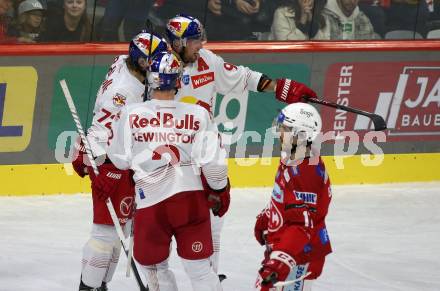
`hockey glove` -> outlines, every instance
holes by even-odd
[[[277,99],[281,101],[289,104],[303,101],[302,98],[304,96],[315,98],[317,97],[316,93],[311,89],[304,84],[293,80],[287,79],[277,79],[276,84],[276,88],[275,95]]]
[[[92,180],[92,193],[98,197],[98,199],[105,201],[108,198],[113,196],[116,192],[119,186],[121,179],[122,175],[122,171],[116,168],[111,164],[104,164],[98,168],[99,170],[99,175],[96,177],[93,171],[89,174]]]
[[[78,138],[74,145],[75,152],[74,155],[75,159],[72,162],[73,169],[74,169],[77,174],[81,177],[83,177],[88,174],[87,167],[86,163],[85,165],[85,160],[87,160],[87,155],[84,144],[83,144],[81,139],[79,138]]]
[[[217,216],[221,217],[228,211],[230,203],[230,186],[229,179],[228,179],[226,187],[220,190],[217,190],[209,189],[208,200],[209,206],[212,210],[214,215]]]
[[[267,230],[268,226],[269,218],[268,216],[267,209],[264,209],[256,218],[256,222],[254,228],[254,233],[256,240],[261,244],[259,245],[264,245],[265,243]]]
[[[260,275],[262,279],[261,285],[271,289],[275,283],[279,281],[285,281],[291,270],[296,264],[294,260],[291,256],[284,252],[279,251],[275,251],[270,254],[270,259],[264,263],[262,267],[259,271]]]

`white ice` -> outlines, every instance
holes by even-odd
[[[314,286],[314,290],[440,290],[440,183],[419,183],[415,184],[391,184],[376,186],[333,186],[333,199],[327,221],[334,252],[329,255],[322,275]],[[0,197],[0,291],[78,290],[82,246],[87,240],[90,229],[91,207],[90,195],[70,195],[14,197]],[[224,290],[251,290],[264,251],[253,238],[253,227],[256,215],[269,200],[271,189],[265,188],[233,189],[231,208],[224,227],[222,243],[221,272],[229,277],[223,282]],[[117,272],[109,286],[111,291],[138,290],[133,277],[125,278],[126,260],[122,255]],[[180,290],[191,290],[190,284],[175,253],[172,253],[171,265],[177,276]]]

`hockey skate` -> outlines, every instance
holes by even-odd
[[[90,287],[84,284],[81,279],[81,281],[79,287],[79,291],[108,291],[108,290],[107,286],[105,282],[104,283],[103,281],[101,286],[96,288]]]

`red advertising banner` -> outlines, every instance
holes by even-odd
[[[440,140],[440,62],[380,62],[370,63],[339,63],[331,65],[326,74],[324,93],[325,99],[344,105],[361,109],[381,115],[386,120],[387,128],[386,132],[388,141],[425,140]],[[322,107],[321,112],[323,119],[323,132],[335,131],[335,139],[343,131],[357,131],[362,137],[368,130],[372,129],[372,122],[366,117],[327,107]]]

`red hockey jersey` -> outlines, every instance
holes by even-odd
[[[332,251],[329,238],[326,227],[325,221],[332,195],[329,178],[323,162],[319,156],[314,158],[304,159],[303,162],[293,166],[287,166],[280,163],[276,176],[270,204],[265,213],[269,216],[267,242],[272,251],[283,251],[289,254],[297,260],[296,264],[301,264],[323,258]]]

